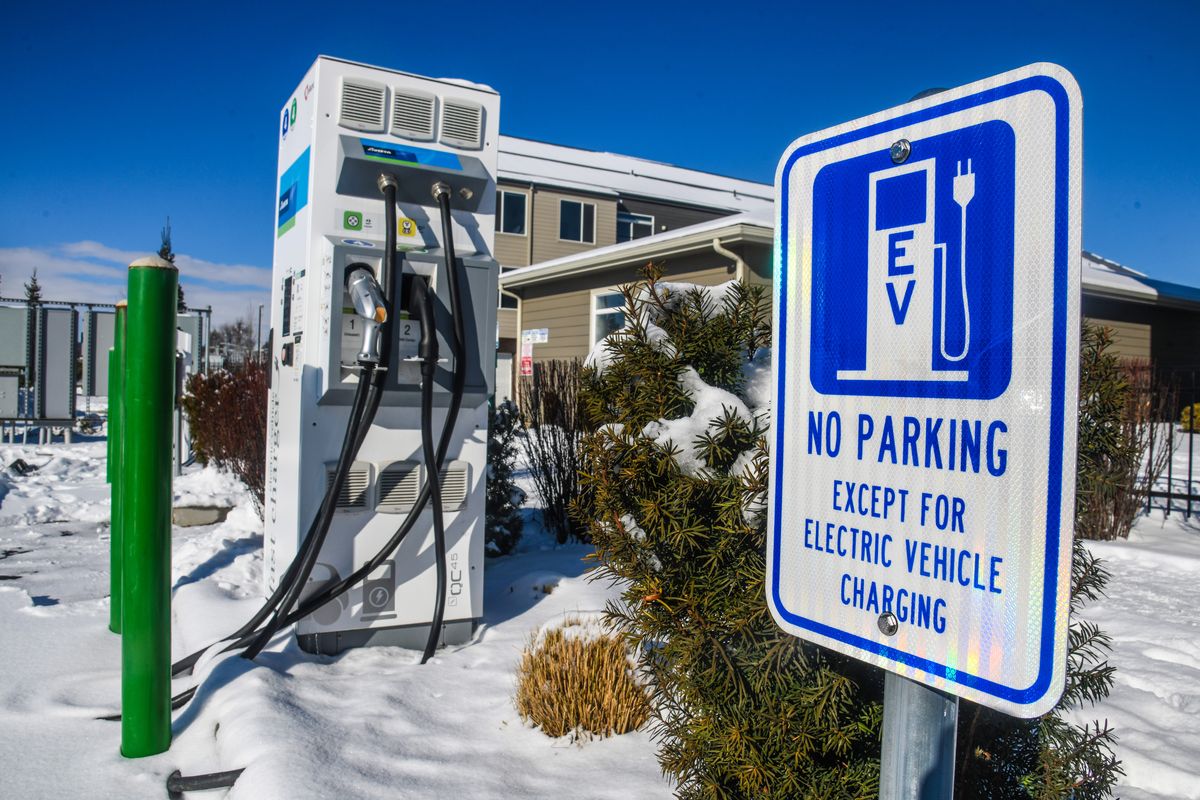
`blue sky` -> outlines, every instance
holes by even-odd
[[[36,265],[51,297],[115,299],[130,256],[156,248],[163,218],[170,215],[189,301],[217,306],[221,318],[247,314],[267,296],[271,255],[278,110],[319,52],[427,75],[461,77],[490,84],[502,94],[501,130],[508,134],[644,157],[769,183],[782,150],[800,135],[898,104],[926,87],[958,85],[1034,61],[1055,61],[1073,71],[1082,88],[1085,112],[1084,247],[1164,280],[1200,285],[1200,3],[890,3],[756,3],[528,4],[502,3],[144,4],[8,3],[0,33],[4,117],[0,138],[0,291],[12,296]]]

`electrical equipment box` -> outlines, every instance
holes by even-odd
[[[20,393],[19,389],[20,379],[18,375],[0,374],[0,421],[20,418]]]
[[[83,323],[82,355],[83,367],[83,395],[108,397],[108,381],[109,351],[114,346],[115,332],[115,313],[87,310],[81,315]]]
[[[408,317],[413,276],[431,276],[441,359],[436,372],[433,428],[438,437],[447,415],[453,376],[452,319],[439,212],[431,187],[439,180],[451,186],[454,245],[460,264],[464,310],[466,389],[442,473],[448,571],[443,643],[465,642],[481,614],[488,399],[493,390],[498,265],[493,257],[499,97],[491,88],[457,80],[431,79],[320,56],[281,109],[271,320],[271,351],[265,508],[265,583],[270,593],[291,563],[331,481],[360,372],[356,360],[364,333],[344,288],[348,271],[365,265],[378,277],[385,258],[385,204],[376,181],[386,171],[399,180],[396,220],[398,307],[390,309],[393,340],[382,404],[337,500],[333,522],[303,597],[351,573],[377,553],[405,520],[426,477],[419,423],[421,372],[416,358],[420,326]],[[369,643],[422,648],[432,620],[435,595],[435,557],[431,510],[427,506],[397,551],[359,585],[297,623],[300,645],[309,651],[330,653]]]
[[[31,315],[28,307],[0,307],[0,368],[10,368],[24,370],[26,375],[32,373],[35,352],[33,345],[36,339],[36,331],[34,327],[36,315]]]
[[[77,317],[74,309],[53,308],[37,308],[36,312],[37,326],[35,389],[35,415],[37,419],[63,421],[73,423],[76,409],[76,369],[78,354]]]

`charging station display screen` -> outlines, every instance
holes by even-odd
[[[409,145],[366,139],[360,140],[364,155],[367,159],[387,163],[411,166],[423,166],[443,169],[462,170],[462,164],[457,155],[449,152],[432,150]]]

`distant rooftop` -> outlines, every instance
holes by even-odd
[[[773,186],[619,154],[594,151],[502,135],[499,142],[499,179],[514,182],[529,183],[610,196],[619,195],[661,200],[694,206],[722,209],[732,212],[760,211],[769,215],[773,204]]]
[[[1192,308],[1200,307],[1200,288],[1155,279],[1112,260],[1085,250],[1083,254],[1082,282],[1085,289],[1094,294],[1115,296],[1172,306]]]

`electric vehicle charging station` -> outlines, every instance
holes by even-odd
[[[281,111],[276,229],[273,267],[264,552],[267,595],[297,577],[292,567],[328,492],[334,502],[327,533],[299,592],[303,601],[370,566],[365,576],[297,622],[299,645],[310,652],[335,653],[356,645],[393,645],[420,648],[431,635],[439,579],[433,503],[439,495],[444,527],[444,623],[437,635],[441,644],[466,642],[481,614],[488,398],[493,391],[498,266],[493,253],[499,97],[492,89],[460,81],[433,79],[320,56]],[[338,476],[339,448],[354,426],[361,380],[369,373],[380,390],[375,415],[358,434],[361,444],[343,476]],[[430,389],[434,432],[458,411],[452,430],[443,436],[445,455],[440,471],[430,468],[431,437],[422,434],[422,382]],[[422,347],[422,299],[433,309],[436,356]],[[393,552],[383,553],[405,524],[412,526]],[[435,492],[428,503],[419,502],[432,477]],[[393,228],[385,192],[395,195]],[[396,241],[389,264],[388,242]]]

